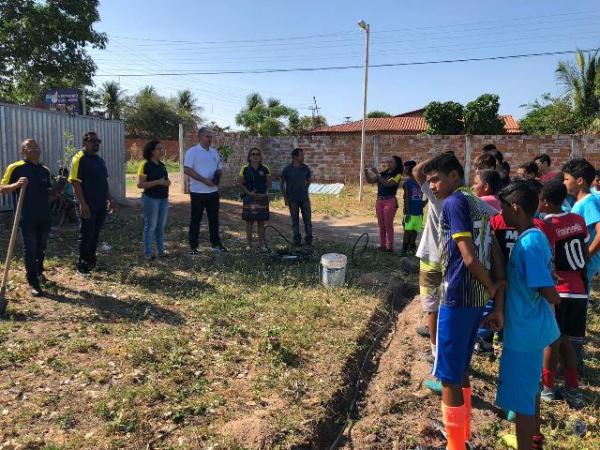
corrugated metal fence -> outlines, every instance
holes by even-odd
[[[50,168],[52,174],[56,175],[59,167],[64,158],[64,148],[68,144],[64,132],[69,132],[73,134],[75,147],[81,148],[83,134],[88,131],[95,131],[102,141],[100,148],[100,154],[106,162],[110,178],[109,182],[112,195],[121,200],[125,197],[125,134],[123,122],[99,119],[86,116],[72,116],[64,113],[48,111],[25,107],[0,103],[0,169],[3,173],[7,165],[21,158],[20,144],[25,138],[34,138],[38,143],[42,151],[43,164]],[[11,207],[8,196],[0,196],[0,208]]]

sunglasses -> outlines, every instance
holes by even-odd
[[[260,153],[250,153],[250,156],[260,156]]]

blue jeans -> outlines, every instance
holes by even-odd
[[[156,239],[157,255],[161,255],[165,252],[164,243],[164,232],[167,220],[169,203],[167,198],[163,199],[153,198],[146,195],[142,195],[142,202],[144,218],[144,229],[143,233],[144,247],[144,253],[147,258],[153,256],[153,240]]]

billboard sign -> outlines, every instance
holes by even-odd
[[[46,92],[45,97],[45,104],[47,109],[55,111],[59,111],[68,113],[82,115],[81,96],[81,90],[73,88],[59,88],[57,89],[51,89]]]

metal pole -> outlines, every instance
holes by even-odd
[[[186,181],[184,173],[184,127],[181,122],[179,125],[179,161],[180,171],[181,189],[181,193],[184,194],[186,193]]]
[[[365,23],[364,29],[366,33],[365,62],[364,88],[363,113],[360,158],[360,167],[359,190],[359,202],[362,202],[363,198],[364,172],[364,161],[366,141],[367,100],[368,90],[368,77],[369,55],[370,25]]]

